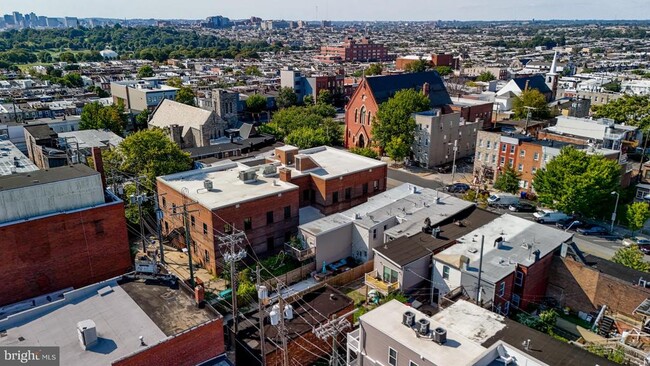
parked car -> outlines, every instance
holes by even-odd
[[[644,254],[649,255],[650,255],[650,245],[639,245],[638,247]]]
[[[446,191],[450,192],[451,193],[463,193],[467,192],[471,188],[468,184],[462,183],[454,183],[445,187]]]
[[[501,207],[507,207],[514,204],[518,204],[520,202],[520,198],[517,196],[508,194],[504,194],[498,193],[500,194],[495,194],[491,195],[488,199],[488,205],[492,206]]]
[[[587,226],[577,229],[578,233],[586,236],[589,235],[600,235],[607,234],[609,231],[605,228],[601,226],[595,225],[589,225],[591,226]]]
[[[553,223],[557,223],[558,221],[563,220],[569,219],[569,215],[561,212],[543,209],[533,214],[537,222],[543,224]]]
[[[646,245],[650,245],[650,239],[644,237],[638,236],[636,237],[624,238],[626,239],[622,240],[622,244],[625,246],[636,245],[641,246]]]
[[[437,167],[437,172],[440,173],[447,173],[451,172],[451,165],[445,165]]]
[[[560,229],[566,230],[569,229],[577,230],[577,229],[582,227],[585,225],[582,221],[576,220],[571,217],[566,219],[560,220],[556,223],[556,227]]]
[[[509,205],[509,210],[515,212],[534,212],[537,210],[536,206],[529,203],[521,202],[518,203]]]

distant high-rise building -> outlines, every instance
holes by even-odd
[[[78,18],[74,17],[65,17],[64,20],[64,26],[68,28],[74,28],[78,27],[79,23]]]
[[[204,26],[211,28],[222,28],[231,26],[231,22],[229,18],[221,16],[212,16],[206,18],[206,23],[205,21]]]
[[[4,21],[6,25],[6,26],[10,26],[14,24],[14,19],[12,15],[4,15]]]

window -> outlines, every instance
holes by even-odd
[[[514,160],[513,158],[509,158],[509,165],[510,167],[514,167]]]
[[[499,287],[498,296],[503,297],[505,294],[505,289],[506,285],[505,282],[501,282],[499,285]]]
[[[521,286],[523,285],[524,273],[520,271],[516,271],[515,274],[515,279],[514,284],[517,286]]]
[[[479,147],[483,147],[483,140],[481,139],[479,139],[479,144],[478,145]]]
[[[502,167],[505,163],[505,157],[501,157],[500,160],[500,164]]]
[[[491,148],[491,142],[492,141],[488,140],[486,142],[486,148],[489,149]]]
[[[388,364],[391,366],[397,366],[397,351],[392,348],[389,347],[388,358]]]
[[[351,197],[352,189],[350,188],[346,188],[345,191],[345,199],[347,200],[351,199]]]
[[[377,180],[373,181],[373,187],[374,191],[378,191],[379,189],[379,182],[380,181]]]
[[[482,156],[481,152],[477,152],[476,160],[480,161]]]
[[[368,183],[364,183],[362,186],[362,192],[365,196],[368,192]]]
[[[273,211],[269,211],[266,213],[267,225],[273,224],[274,222],[274,215]]]
[[[252,228],[252,218],[250,217],[248,217],[244,219],[244,230],[251,230]]]
[[[515,294],[513,294],[512,297],[512,305],[516,308],[518,308],[520,305],[520,300],[521,300],[519,295]]]
[[[206,248],[206,250],[204,250],[204,260],[206,263],[210,263],[210,259],[209,252]]]
[[[492,155],[491,158],[491,163],[494,164],[496,163],[496,155]]]
[[[195,218],[192,214],[190,217],[191,227],[195,227]]]
[[[203,223],[203,234],[206,235],[207,235],[208,231],[207,224]]]
[[[232,233],[232,225],[228,224],[225,224],[224,227],[224,233],[228,234]]]
[[[176,205],[174,204],[172,204],[172,213],[175,214],[176,212]]]
[[[511,145],[510,148],[510,153],[513,154],[515,153],[515,145]]]
[[[537,152],[535,152],[533,158],[536,162],[537,161],[539,160],[539,153]]]
[[[332,197],[332,202],[334,203],[338,203],[339,201],[339,192],[333,192]]]
[[[162,197],[162,204],[163,208],[166,208],[167,204],[166,206],[166,201],[165,197]]]
[[[518,171],[521,172],[523,171],[523,164],[519,163],[521,164],[518,164]]]
[[[383,275],[383,281],[387,283],[394,283],[398,281],[398,273],[394,270],[388,267],[384,266]]]
[[[537,170],[537,168],[536,167],[532,167],[531,172],[533,174],[535,174]]]
[[[373,229],[373,239],[376,239],[377,233],[377,229]]]
[[[418,364],[412,361],[409,361],[409,366],[418,366]]]
[[[520,152],[520,157],[525,157],[525,150],[521,149]]]
[[[501,146],[501,150],[502,152],[506,152],[507,146],[506,144],[502,144]]]
[[[443,279],[449,279],[450,269],[451,268],[447,266],[443,266],[443,268],[442,275]]]
[[[291,206],[285,206],[284,209],[284,219],[287,220],[291,218]]]
[[[503,312],[502,315],[508,315],[509,311],[510,303],[509,301],[506,301],[503,308]]]

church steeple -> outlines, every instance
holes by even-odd
[[[559,52],[555,51],[553,59],[550,70],[546,75],[546,83],[552,91],[552,96],[553,100],[555,99],[557,90],[559,76],[557,72],[557,65],[558,53]]]

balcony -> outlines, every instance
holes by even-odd
[[[365,284],[370,287],[378,291],[384,295],[388,295],[388,294],[398,290],[399,288],[399,283],[397,282],[392,283],[384,282],[381,277],[376,270],[365,274]]]
[[[285,251],[292,257],[301,262],[311,258],[315,257],[316,251],[316,247],[309,247],[309,245],[307,249],[300,249],[306,245],[301,241],[299,246],[292,242],[285,243]]]

